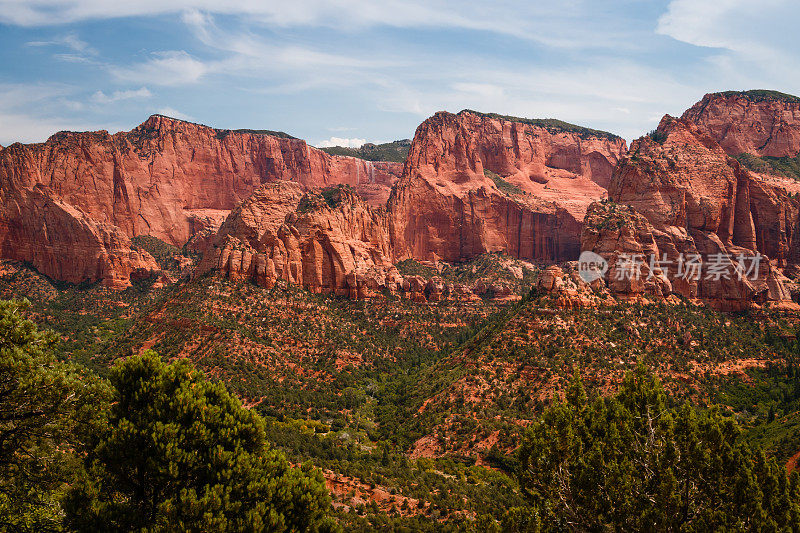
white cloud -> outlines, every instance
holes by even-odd
[[[109,67],[111,74],[120,81],[142,83],[155,85],[174,86],[196,83],[205,75],[214,69],[213,67],[195,58],[183,50],[177,51],[173,50],[152,53],[150,58],[143,62],[127,66],[113,66]]]
[[[96,103],[101,104],[109,104],[124,100],[149,98],[152,97],[152,93],[145,87],[141,87],[140,89],[130,90],[115,91],[109,95],[99,90],[92,95],[91,100]]]
[[[325,52],[293,44],[274,44],[266,41],[261,37],[246,30],[228,31],[221,30],[210,15],[193,10],[184,13],[182,19],[200,41],[212,48],[232,54],[228,60],[219,62],[215,67],[220,70],[248,70],[256,67],[294,70],[318,67],[335,68],[364,68],[397,67],[399,63],[395,60],[377,59],[362,59],[350,55]]]
[[[316,146],[321,148],[334,147],[338,146],[340,147],[359,148],[366,143],[366,139],[350,138],[342,138],[333,136],[329,139],[319,142]]]
[[[155,16],[173,13],[190,12],[183,19],[196,22],[205,13],[239,16],[253,22],[276,28],[321,27],[350,31],[374,27],[419,28],[455,28],[503,34],[565,48],[598,47],[613,49],[635,47],[637,41],[629,37],[636,29],[625,25],[615,13],[588,0],[563,0],[559,2],[533,2],[521,0],[497,0],[490,2],[455,0],[320,0],[294,0],[290,2],[249,0],[238,2],[220,2],[216,0],[141,0],[133,2],[111,2],[107,0],[0,0],[0,22],[24,26],[40,26],[72,23],[80,21],[138,16]],[[569,25],[571,31],[564,31],[565,25]]]
[[[753,46],[763,50],[768,42],[778,36],[773,34],[784,27],[795,25],[800,8],[794,0],[762,0],[756,3],[748,0],[672,0],[668,6],[667,11],[658,19],[657,32],[696,46],[724,48],[747,53],[758,52]]]
[[[95,65],[99,65],[100,63],[91,57],[86,55],[66,53],[60,53],[58,54],[53,54],[54,58],[65,62],[79,64]]]
[[[77,131],[92,131],[102,129],[109,129],[109,125],[90,122],[82,118],[74,119],[66,118],[62,114],[65,110],[78,111],[82,110],[82,104],[73,100],[75,90],[68,86],[54,83],[42,84],[0,84],[0,92],[3,96],[0,100],[0,144],[6,146],[15,142],[42,142],[58,131],[66,130]]]
[[[726,49],[736,53],[743,59],[760,62],[772,63],[776,61],[795,63],[798,40],[796,34],[796,22],[800,16],[800,4],[794,0],[762,0],[758,2],[743,0],[672,0],[664,14],[659,18],[656,32],[696,46]]]
[[[46,47],[53,46],[69,48],[75,52],[92,55],[97,55],[97,51],[86,42],[82,40],[74,33],[69,33],[49,40],[35,41],[30,41],[26,43],[27,46],[38,47]]]
[[[169,117],[182,120],[191,121],[196,120],[191,116],[183,113],[173,108],[169,107],[163,107],[158,109],[156,113]]]
[[[796,52],[800,42],[797,35],[796,23],[800,16],[800,4],[795,0],[763,0],[756,2],[741,0],[671,0],[666,12],[658,20],[656,32],[695,46],[714,49],[705,59],[706,64],[717,76],[709,78],[719,84],[714,90],[763,88],[781,90],[787,92],[800,92],[800,60]]]

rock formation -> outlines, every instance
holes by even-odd
[[[402,279],[393,264],[385,208],[370,208],[350,187],[342,186],[322,191],[304,192],[299,185],[289,182],[277,182],[263,186],[231,213],[208,248],[197,270],[198,275],[214,270],[233,279],[249,280],[270,289],[278,279],[301,285],[312,291],[362,298],[375,295],[384,288],[394,292],[402,287]]]
[[[129,247],[129,238],[139,235],[151,235],[171,244],[182,245],[195,233],[217,227],[226,214],[263,183],[279,179],[291,180],[307,188],[343,183],[362,189],[372,202],[382,203],[402,170],[399,163],[373,163],[349,157],[331,156],[283,133],[221,130],[155,115],[133,130],[112,135],[104,131],[84,133],[62,132],[54,135],[45,143],[26,145],[15,143],[0,151],[0,250],[5,258],[29,262],[47,276],[66,281],[101,280],[114,287],[126,286],[128,272],[150,267],[150,259]]]
[[[448,281],[437,275],[427,278],[417,275],[401,276],[394,264],[389,232],[389,220],[385,208],[370,207],[347,185],[308,192],[293,182],[274,182],[262,186],[230,214],[219,230],[211,239],[195,272],[196,277],[212,272],[230,279],[248,281],[270,289],[279,280],[303,286],[312,292],[329,293],[356,298],[375,297],[392,294],[417,302],[437,302],[445,299],[478,300],[482,297],[498,300],[519,299],[519,294],[505,281],[479,278],[471,284]]]
[[[83,212],[43,192],[39,188],[10,190],[0,187],[0,254],[4,258],[25,262],[52,278],[76,284],[88,280],[103,279],[106,285],[114,289],[121,289],[129,285],[131,277],[142,276],[158,268],[155,259],[146,252],[133,247],[128,237],[115,226],[93,220]]]
[[[716,141],[731,156],[747,153],[759,156],[782,157],[796,157],[800,152],[800,98],[774,91],[757,90],[738,92],[733,91],[709,94],[683,114],[682,118],[692,122]]]
[[[665,297],[672,293],[704,300],[721,309],[741,309],[753,303],[788,300],[788,294],[781,282],[779,267],[785,265],[795,244],[799,203],[779,188],[773,188],[728,156],[718,143],[689,120],[665,116],[655,133],[634,142],[627,157],[620,162],[611,179],[608,196],[612,203],[596,203],[589,209],[582,237],[582,249],[594,251],[609,261],[606,278],[614,293],[630,296],[648,295]],[[698,278],[682,261],[691,259],[701,263]],[[742,277],[736,273],[739,267],[756,271]],[[762,261],[751,259],[763,253]]]
[[[551,120],[530,120],[464,111],[456,115],[440,112],[422,123],[417,130],[400,180],[393,191],[389,203],[396,258],[412,257],[425,260],[462,261],[490,251],[504,251],[516,258],[550,260],[574,259],[579,252],[582,221],[590,203],[603,197],[614,166],[625,152],[625,141],[612,135]]]
[[[598,279],[591,284],[582,279],[578,270],[577,262],[566,262],[562,266],[550,265],[539,273],[534,287],[539,294],[547,294],[550,298],[550,303],[561,309],[572,309],[598,306],[600,303],[606,304],[613,303],[608,292],[602,285],[602,281]]]
[[[652,135],[637,140],[627,153],[624,139],[551,119],[533,120],[463,111],[457,115],[440,112],[419,125],[404,165],[329,155],[283,133],[245,130],[221,130],[155,115],[130,132],[57,133],[44,143],[0,148],[0,257],[26,262],[50,277],[75,283],[101,280],[112,288],[124,288],[134,278],[159,268],[152,257],[132,244],[133,236],[148,235],[205,253],[196,274],[216,270],[234,279],[248,279],[270,288],[279,278],[317,291],[360,297],[391,291],[422,302],[454,297],[470,299],[479,294],[512,297],[512,290],[489,282],[468,287],[433,279],[402,278],[392,264],[403,259],[458,262],[497,250],[522,260],[567,261],[576,259],[581,249],[596,251],[610,262],[606,279],[612,292],[633,297],[678,295],[705,300],[723,309],[737,309],[753,303],[787,300],[781,269],[800,262],[799,206],[788,178],[766,177],[747,170],[735,158],[745,151],[756,157],[796,157],[800,151],[800,99],[777,93],[753,91],[708,95],[678,119],[666,117]],[[675,271],[679,259],[697,255],[705,269],[715,257],[729,272],[720,279],[687,279]],[[620,256],[656,257],[661,263],[640,265],[640,277],[622,279]],[[764,254],[755,278],[737,279],[738,258]],[[561,291],[557,281],[576,276],[551,270],[540,283],[546,292]]]

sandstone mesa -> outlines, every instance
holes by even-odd
[[[461,262],[488,252],[502,252],[516,259],[552,264],[576,259],[581,250],[594,250],[610,262],[605,281],[610,293],[628,298],[678,295],[726,309],[791,300],[784,273],[794,268],[798,258],[798,181],[776,171],[751,171],[736,160],[742,153],[761,158],[795,158],[800,152],[800,99],[768,91],[709,94],[678,118],[665,117],[656,131],[629,146],[618,136],[549,119],[533,120],[467,111],[435,114],[418,127],[404,164],[330,155],[279,132],[216,129],[156,115],[130,132],[57,133],[44,143],[0,148],[0,255],[27,263],[52,278],[74,283],[99,281],[116,290],[159,269],[153,257],[130,242],[134,236],[149,235],[178,246],[187,244],[204,255],[194,275],[211,272],[269,287],[279,280],[302,285],[310,290],[362,298],[390,291],[423,302],[447,297],[472,298],[484,288],[454,286],[441,280],[401,276],[394,264],[402,260]],[[739,253],[764,254],[758,280],[683,280],[667,269],[646,269],[640,279],[616,279],[620,254],[652,254],[674,260],[681,254],[720,255],[732,263]],[[600,288],[581,285],[570,271],[545,269],[537,286],[573,305],[585,305]]]
[[[215,129],[154,114],[134,130],[111,135],[106,132],[59,132],[43,143],[30,145],[14,144],[0,151],[0,247],[3,257],[27,262],[45,275],[73,283],[102,280],[104,284],[118,289],[128,285],[129,272],[151,270],[154,264],[146,253],[132,249],[128,239],[138,235],[149,235],[181,247],[194,233],[210,227],[216,229],[227,214],[263,183],[279,179],[290,180],[309,188],[344,183],[357,187],[368,187],[372,196],[380,203],[399,174],[401,166],[395,163],[374,163],[349,157],[332,156],[284,134]]]

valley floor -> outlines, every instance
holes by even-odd
[[[361,302],[315,294],[281,283],[269,289],[208,276],[155,288],[147,279],[121,293],[100,288],[59,285],[20,265],[4,264],[0,276],[0,298],[28,297],[35,322],[60,334],[59,356],[105,373],[111,361],[150,349],[167,358],[188,358],[214,379],[219,379],[268,420],[268,438],[296,464],[308,462],[321,469],[333,497],[336,517],[347,529],[484,530],[510,508],[524,503],[515,477],[520,434],[567,385],[576,368],[593,396],[613,393],[626,373],[642,361],[660,377],[675,403],[687,400],[699,406],[718,405],[746,426],[749,438],[795,470],[800,449],[800,374],[796,316],[763,311],[758,314],[723,314],[690,304],[618,304],[586,309],[562,309],[554,300],[530,290],[534,271],[510,275],[507,260],[490,255],[444,272],[429,272],[421,264],[403,266],[420,274],[512,280],[521,299],[454,301],[421,304],[389,296]]]

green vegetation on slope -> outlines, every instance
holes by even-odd
[[[61,517],[59,502],[63,493],[75,478],[77,470],[76,460],[71,452],[82,450],[83,438],[99,424],[96,405],[102,405],[108,401],[106,388],[96,379],[76,366],[58,362],[53,355],[52,348],[56,340],[52,334],[38,331],[35,325],[23,316],[27,301],[0,301],[0,528],[4,531],[50,531],[59,529]]]
[[[176,246],[167,243],[155,237],[147,235],[142,235],[131,238],[132,245],[139,247],[152,255],[162,270],[168,271],[173,269],[175,265],[174,257],[181,254],[181,249]]]
[[[524,191],[517,186],[507,181],[497,174],[487,169],[484,169],[484,175],[492,180],[500,191],[508,195],[512,196],[517,195],[524,194]]]
[[[800,97],[773,90],[757,89],[758,90],[735,91],[725,91],[713,94],[724,96],[742,96],[754,102],[771,101],[771,100],[788,102],[791,103],[800,103]]]
[[[527,294],[533,285],[539,269],[533,264],[521,261],[499,252],[491,252],[462,263],[452,263],[439,262],[439,270],[410,258],[396,263],[399,272],[404,276],[413,276],[418,275],[426,279],[436,276],[441,277],[445,282],[458,283],[473,286],[479,279],[489,283],[500,283],[511,288],[513,293],[520,296]]]
[[[297,139],[297,138],[285,132],[280,131],[253,129],[236,129],[232,130],[222,129],[215,129],[217,138],[221,140],[226,138],[231,133],[246,134],[263,135],[286,139]]]
[[[101,424],[86,440],[87,453],[83,458],[84,471],[69,489],[65,502],[68,529],[89,532],[108,530],[124,531],[311,531],[336,529],[334,524],[326,521],[330,500],[321,475],[309,467],[299,470],[291,468],[283,454],[270,448],[266,440],[263,420],[252,410],[247,409],[219,383],[210,382],[183,359],[167,365],[152,351],[116,363],[109,378],[114,395],[106,403],[94,407],[99,411],[107,411],[107,423]]]
[[[477,111],[466,109],[460,112],[459,115],[467,113],[490,118],[521,123],[543,128],[552,133],[562,133],[562,132],[578,134],[582,138],[588,138],[592,137],[605,138],[612,140],[621,140],[619,136],[609,132],[589,128],[573,124],[553,118],[537,119],[533,119],[502,115],[494,113],[484,113]]]
[[[784,461],[800,450],[800,366],[796,357],[787,356],[786,361],[771,363],[764,368],[754,368],[749,371],[745,379],[734,377],[720,382],[715,400],[735,412],[743,424],[751,427],[749,438],[770,451]]]
[[[760,157],[756,155],[748,153],[742,153],[735,157],[743,166],[755,172],[767,174],[776,174],[800,180],[800,154],[794,157],[780,157],[764,156]]]
[[[750,383],[746,373],[768,360],[782,365],[794,360],[798,341],[783,341],[781,335],[794,330],[795,326],[771,317],[766,325],[763,318],[727,315],[691,305],[640,305],[624,304],[596,309],[563,310],[553,307],[548,297],[535,297],[491,318],[487,325],[429,368],[423,369],[415,380],[419,384],[411,403],[423,407],[413,419],[401,422],[396,435],[407,435],[416,428],[435,436],[428,444],[443,453],[472,454],[491,448],[496,438],[500,449],[514,449],[520,428],[534,419],[551,396],[564,388],[575,368],[580,368],[584,379],[595,390],[613,389],[627,371],[641,360],[658,374],[677,398],[690,398],[695,404],[708,405],[722,401],[717,392],[739,382]],[[768,421],[766,411],[758,416],[744,416],[742,404],[725,401],[727,411],[740,417],[747,430],[756,431]],[[781,460],[786,460],[791,443],[768,448]]]
[[[794,321],[780,315],[727,315],[692,305],[642,305],[625,303],[593,309],[562,309],[548,297],[532,293],[519,303],[502,306],[492,301],[415,303],[388,295],[382,300],[356,301],[314,294],[281,282],[271,290],[208,276],[155,291],[112,293],[98,286],[57,288],[39,275],[25,270],[0,277],[0,297],[26,292],[34,300],[30,315],[55,330],[62,339],[54,348],[59,357],[91,366],[104,376],[114,361],[152,347],[168,359],[186,358],[239,396],[265,419],[265,436],[295,464],[309,461],[322,470],[333,491],[334,517],[347,530],[486,531],[508,522],[507,510],[525,507],[517,479],[519,463],[516,452],[525,431],[567,387],[576,367],[580,369],[590,396],[611,394],[640,360],[660,376],[674,403],[688,400],[699,409],[719,403],[721,411],[737,418],[751,443],[764,446],[771,456],[783,462],[795,451],[798,417],[794,394],[797,381],[790,364],[798,350]],[[410,260],[397,265],[404,274],[439,275],[447,281],[469,283],[479,279],[516,281],[515,291],[530,287],[534,271],[525,269],[522,281],[507,268],[509,257],[488,253],[469,263],[432,268]]]
[[[323,151],[331,155],[348,156],[371,161],[404,162],[408,154],[411,143],[410,139],[405,139],[381,144],[366,143],[358,148],[342,147],[340,146],[319,148]]]
[[[640,366],[627,374],[618,392],[607,397],[590,399],[579,378],[573,379],[563,400],[554,402],[526,431],[520,454],[520,483],[533,507],[526,513],[535,519],[528,521],[547,531],[790,531],[800,529],[800,479],[795,473],[790,481],[782,464],[767,459],[757,446],[749,446],[735,421],[712,410],[697,410],[688,403],[670,407],[668,397],[657,378]]]
[[[110,383],[53,357],[54,338],[21,316],[27,302],[0,300],[0,527],[5,531],[326,531],[339,529],[328,517],[330,500],[321,475],[308,465],[299,470],[291,467],[282,453],[268,446],[263,421],[255,411],[246,409],[219,383],[209,382],[185,360],[166,365],[152,352],[122,360],[112,368]]]

